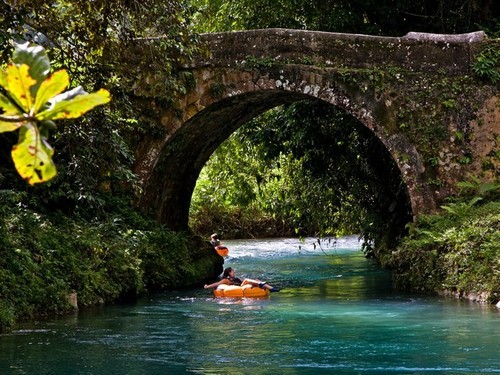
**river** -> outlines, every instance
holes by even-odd
[[[82,310],[76,314],[19,325],[12,333],[0,335],[0,374],[325,374],[469,374],[500,373],[500,310],[493,306],[487,306],[440,297],[402,293],[391,288],[391,273],[379,268],[374,262],[363,257],[356,237],[345,237],[335,241],[323,241],[319,244],[312,237],[301,243],[296,239],[224,241],[231,251],[224,265],[235,268],[237,275],[263,279],[283,290],[264,299],[213,299],[211,291],[200,288],[159,293],[126,305],[116,305]]]

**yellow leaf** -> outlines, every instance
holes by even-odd
[[[33,103],[30,91],[30,87],[37,83],[29,74],[30,67],[25,64],[19,66],[12,64],[7,67],[7,86],[6,88],[9,92],[12,98],[25,112],[29,114]]]
[[[8,132],[13,131],[19,128],[22,124],[22,122],[12,122],[0,121],[0,133],[4,132]]]
[[[66,70],[59,70],[43,81],[40,86],[38,90],[36,95],[34,109],[34,113],[38,112],[42,106],[55,96],[61,93],[69,84],[69,76]]]
[[[19,111],[16,105],[8,98],[1,93],[0,94],[0,108],[3,112],[0,116],[11,117],[18,117],[22,118],[23,114]],[[5,132],[16,130],[20,126],[22,125],[22,120],[18,122],[4,121],[0,120],[0,133]]]
[[[100,89],[99,91],[89,94],[85,93],[77,96],[75,96],[68,100],[57,101],[58,97],[54,98],[56,102],[51,108],[36,115],[37,120],[44,120],[48,119],[53,120],[66,118],[67,119],[77,118],[97,106],[108,103],[110,100],[110,93],[104,89]],[[64,97],[66,95],[61,93],[60,97]]]
[[[4,70],[0,71],[0,86],[6,89],[7,84],[6,73],[7,72],[3,71]]]
[[[5,116],[22,116],[23,114],[13,102],[6,96],[1,93],[0,94],[0,108],[3,112],[2,115]]]
[[[52,160],[53,150],[44,140],[39,133],[38,128],[32,122],[28,122],[21,127],[19,133],[19,138],[18,142],[13,148],[11,154],[16,168],[21,177],[27,180],[30,185],[47,181],[53,178],[57,173],[56,168]]]

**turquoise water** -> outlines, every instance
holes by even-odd
[[[132,305],[119,305],[85,310],[73,315],[23,325],[10,334],[0,335],[0,374],[332,374],[467,374],[500,373],[500,310],[492,306],[486,306],[437,297],[405,294],[391,289],[390,274],[362,256],[356,237],[346,237],[335,243],[326,242],[315,248],[309,238],[304,245],[293,239],[270,240],[224,241],[231,251],[225,265],[234,267],[238,275],[264,279],[283,290],[265,299],[213,299],[210,291],[201,289],[167,292],[145,298]]]

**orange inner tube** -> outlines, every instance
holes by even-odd
[[[265,297],[269,296],[269,291],[249,284],[242,286],[231,285],[221,284],[214,291],[214,296],[217,297],[236,298],[247,297],[252,298]]]
[[[229,249],[227,247],[223,246],[219,246],[215,248],[215,249],[220,256],[227,256],[229,252]]]

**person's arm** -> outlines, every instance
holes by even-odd
[[[211,284],[205,284],[204,288],[207,289],[211,288],[215,288],[222,284],[228,284],[228,280],[227,279],[223,279],[219,281]]]

